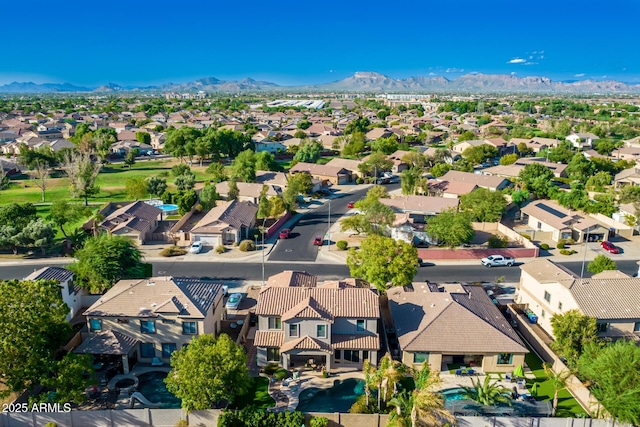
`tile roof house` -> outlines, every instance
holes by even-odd
[[[487,175],[498,176],[508,178],[517,178],[521,170],[524,169],[526,165],[535,163],[544,165],[553,172],[555,177],[566,177],[566,171],[567,165],[559,163],[549,162],[544,158],[525,157],[517,160],[513,164],[507,165],[500,165],[486,168],[481,170],[482,175]]]
[[[638,341],[640,337],[640,278],[633,278],[619,271],[605,271],[588,278],[581,279],[566,268],[547,259],[540,258],[521,266],[521,278],[516,290],[515,301],[520,304],[524,304],[537,315],[539,325],[552,337],[551,317],[555,314],[564,313],[575,308],[585,315],[596,319],[600,336],[614,339],[622,337]]]
[[[194,336],[202,334],[218,334],[224,310],[222,284],[195,278],[170,277],[166,276],[146,279],[122,280],[118,282],[83,313],[86,317],[90,335],[74,352],[96,355],[106,354],[121,358],[125,374],[130,370],[130,361],[152,362],[154,358],[159,358],[168,363],[172,352],[188,344]]]
[[[486,140],[469,140],[461,142],[456,144],[452,147],[452,151],[456,153],[462,154],[467,148],[476,147],[484,145],[489,145],[493,146],[495,145]]]
[[[256,177],[255,182],[261,184],[265,184],[280,188],[281,192],[287,187],[288,179],[286,173],[282,172],[266,171],[256,171]]]
[[[303,172],[309,173],[312,177],[317,179],[323,182],[323,186],[329,183],[333,185],[347,184],[353,181],[353,176],[352,172],[342,167],[316,164],[301,162],[299,162],[291,168],[289,172],[292,174]]]
[[[317,277],[304,272],[286,271],[269,278],[268,283],[260,292],[255,310],[259,322],[254,343],[257,348],[258,366],[274,362],[288,369],[310,363],[324,366],[328,372],[334,366],[349,366],[361,368],[364,360],[368,360],[373,364],[377,363],[378,351],[381,347],[378,326],[380,312],[377,294],[368,287],[361,287],[357,279],[348,279],[318,283]]]
[[[613,180],[615,186],[630,185],[640,185],[640,167],[634,167],[632,168],[623,170],[617,174],[615,176]]]
[[[489,189],[494,191],[503,189],[509,186],[510,182],[504,178],[496,176],[485,175],[459,171],[451,170],[444,175],[436,179],[439,181],[456,182],[471,183],[476,185],[479,187]]]
[[[440,285],[429,283],[416,283],[408,287],[393,287],[387,291],[391,316],[398,343],[397,355],[407,366],[420,365],[425,362],[429,363],[431,370],[438,372],[447,368],[447,364],[462,364],[479,368],[486,372],[511,372],[519,365],[524,363],[524,357],[528,350],[503,315],[480,286],[457,284]]]
[[[283,189],[279,186],[257,183],[236,182],[239,191],[238,198],[239,201],[249,201],[258,204],[260,199],[260,195],[262,191],[263,185],[267,185],[268,188],[266,193],[268,198],[275,196],[281,196]],[[229,181],[224,181],[216,184],[216,191],[223,199],[227,199],[229,192]]]
[[[248,232],[256,225],[256,216],[258,209],[257,204],[247,201],[230,200],[232,201],[218,201],[216,207],[212,208],[195,226],[190,232],[190,241],[201,241],[206,245],[214,247],[226,244],[239,243],[244,239],[252,239]]]
[[[352,176],[363,176],[358,168],[359,165],[363,163],[363,160],[343,159],[344,158],[335,157],[325,164],[332,167],[343,168],[351,172]]]
[[[437,197],[448,198],[454,198],[456,199],[475,190],[478,186],[474,183],[468,182],[451,182],[445,181],[429,180],[428,183],[429,194]]]
[[[532,238],[536,240],[547,238],[557,242],[562,239],[566,240],[571,239],[577,242],[584,242],[587,237],[589,241],[597,241],[604,240],[608,233],[609,229],[603,226],[595,219],[578,214],[578,211],[571,211],[550,200],[537,200],[529,203],[520,209],[523,215],[523,222],[534,229]]]
[[[97,228],[109,233],[129,237],[143,244],[151,239],[153,231],[157,228],[158,222],[162,217],[162,210],[154,206],[152,206],[142,201],[136,201],[120,207],[105,216],[105,218],[98,224]]]
[[[134,150],[138,150],[138,155],[144,155],[155,150],[152,145],[144,143],[134,140],[126,140],[124,141],[119,141],[111,145],[109,149],[110,149],[111,153],[121,156],[125,156],[129,151]]]
[[[52,280],[57,281],[60,285],[61,296],[64,302],[66,303],[70,310],[65,319],[69,321],[74,317],[82,306],[82,296],[87,295],[87,291],[75,285],[73,279],[73,272],[62,267],[48,266],[37,270],[28,275],[24,280]]]

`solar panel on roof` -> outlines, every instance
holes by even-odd
[[[546,212],[551,214],[559,218],[563,218],[567,216],[567,215],[563,213],[558,210],[544,204],[539,204],[538,207]]]

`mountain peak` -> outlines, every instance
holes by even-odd
[[[354,78],[373,79],[388,79],[388,77],[380,73],[376,72],[362,72],[358,71],[360,72],[355,72],[353,76]]]

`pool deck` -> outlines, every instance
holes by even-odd
[[[336,371],[332,371],[331,376],[327,378],[322,377],[321,372],[300,370],[300,376],[297,380],[269,382],[269,392],[276,402],[275,408],[270,409],[274,411],[295,410],[299,402],[300,393],[304,390],[310,388],[314,388],[327,389],[333,386],[336,379],[341,381],[352,378],[360,379],[364,380],[364,376],[361,370],[354,368],[341,368]],[[485,373],[479,371],[477,376],[457,376],[447,371],[441,371],[440,374],[441,383],[439,389],[441,390],[468,386],[472,387],[472,378],[484,380]],[[504,379],[506,375],[490,374],[491,380],[498,380],[497,384],[502,386],[511,391],[516,384]],[[525,368],[525,378],[534,378],[534,376],[528,368]],[[519,388],[517,392],[521,394],[530,393],[529,389],[523,388]]]

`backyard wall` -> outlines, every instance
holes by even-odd
[[[0,413],[0,427],[42,427],[48,422],[55,422],[60,427],[174,427],[180,419],[188,420],[189,426],[206,427],[216,427],[221,410],[192,411],[187,415],[180,409],[130,409],[122,410],[74,411],[67,413],[39,413],[35,412],[23,413]],[[597,419],[503,417],[466,417],[457,417],[458,426],[465,427],[632,427],[612,420]],[[388,421],[388,415],[368,414],[324,413],[315,413],[312,415],[323,416],[330,420],[329,427],[384,427]],[[307,419],[311,418],[309,413]]]
[[[544,362],[552,364],[552,370],[556,373],[569,370],[568,368],[555,353],[536,332],[533,325],[529,323],[527,318],[518,311],[513,304],[508,304],[508,310],[513,318],[517,319],[517,330],[540,357]],[[598,401],[582,383],[576,376],[570,375],[567,381],[567,388],[582,407],[592,414],[604,414],[605,411]]]

